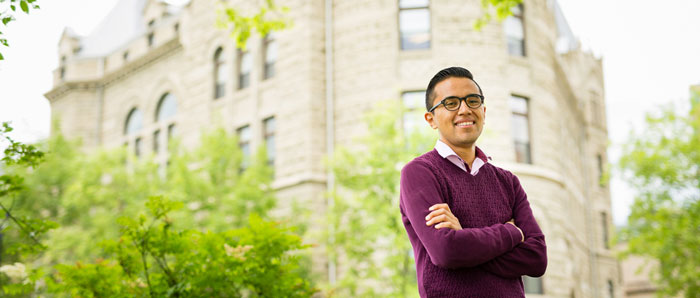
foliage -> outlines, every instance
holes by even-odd
[[[700,96],[696,93],[691,100],[690,109],[687,115],[675,112],[672,107],[664,109],[659,116],[647,115],[646,126],[642,133],[634,135],[624,150],[624,154],[620,160],[620,166],[627,181],[637,189],[638,195],[632,205],[627,227],[623,228],[621,237],[628,242],[628,248],[621,256],[639,255],[658,260],[659,269],[651,278],[660,285],[659,295],[665,297],[675,296],[682,293],[686,297],[700,297],[700,226]]]
[[[518,5],[522,3],[522,0],[481,0],[482,6],[484,10],[484,15],[478,19],[474,20],[473,27],[477,30],[479,30],[490,21],[492,20],[495,14],[496,20],[501,21],[505,19],[512,14],[512,9]]]
[[[17,260],[21,257],[39,252],[47,248],[40,241],[49,230],[57,227],[57,223],[47,220],[33,217],[31,213],[20,205],[22,201],[18,199],[18,194],[27,189],[24,180],[24,176],[12,172],[11,169],[33,169],[44,159],[44,153],[34,146],[17,142],[7,135],[14,129],[7,122],[3,122],[0,131],[0,139],[4,139],[7,143],[3,156],[0,160],[0,197],[0,208],[6,216],[0,225],[0,252],[6,256],[1,259],[7,264]],[[8,295],[18,295],[32,290],[35,274],[29,275],[24,264],[16,262],[12,266],[8,264],[0,267],[0,283],[2,287],[1,293]]]
[[[144,297],[309,297],[315,292],[310,281],[298,277],[300,259],[289,252],[309,247],[303,244],[300,237],[274,222],[263,221],[258,215],[250,215],[248,227],[221,232],[202,232],[195,230],[180,230],[174,227],[175,223],[167,214],[181,207],[182,203],[165,200],[161,197],[151,197],[146,204],[149,211],[149,217],[142,214],[136,219],[129,217],[120,217],[121,235],[118,241],[105,241],[102,245],[112,259],[98,259],[93,264],[60,265],[54,281],[50,283],[50,289],[61,296],[72,297]]]
[[[15,20],[15,18],[13,14],[17,12],[18,6],[23,13],[29,14],[31,9],[38,9],[40,8],[38,4],[36,4],[37,0],[0,0],[0,18],[3,27],[7,26],[7,24]],[[0,44],[9,48],[9,44],[7,38],[3,38],[3,34],[4,28],[0,27]],[[0,53],[0,60],[4,60],[2,53]],[[10,11],[12,12],[8,11],[8,6]]]
[[[276,201],[272,186],[272,169],[267,165],[264,148],[250,158],[249,167],[242,169],[243,154],[239,150],[237,138],[221,129],[203,134],[198,147],[186,151],[175,139],[169,141],[169,165],[156,163],[150,156],[135,157],[122,148],[111,150],[100,150],[90,154],[81,153],[76,142],[67,141],[59,134],[55,134],[43,145],[48,152],[43,163],[30,170],[20,167],[8,168],[13,174],[24,176],[27,187],[16,193],[18,205],[29,214],[58,221],[61,227],[51,231],[45,241],[47,248],[32,268],[49,268],[59,263],[69,263],[113,256],[113,252],[96,245],[100,240],[120,238],[120,228],[115,223],[120,218],[136,218],[149,195],[167,196],[185,207],[172,212],[167,217],[174,225],[189,232],[209,230],[215,234],[252,224],[247,219],[254,213],[264,220]],[[119,270],[112,261],[96,261],[90,264],[83,263],[84,271],[67,271],[66,266],[58,266],[66,279],[77,280],[115,278]],[[297,277],[307,281],[309,267],[297,269]],[[302,252],[296,257],[301,262],[308,262],[308,255]],[[93,286],[112,287],[114,283],[106,281]],[[268,235],[258,231],[257,235]]]
[[[334,238],[329,244],[329,256],[338,260],[340,270],[338,283],[330,291],[331,295],[354,297],[406,297],[418,294],[413,253],[398,210],[400,170],[404,164],[419,155],[429,150],[434,139],[425,125],[426,130],[405,134],[399,125],[402,113],[389,103],[383,103],[380,107],[368,114],[365,118],[369,133],[357,141],[362,147],[363,154],[356,154],[357,148],[339,147],[330,163],[337,180],[338,188],[335,194],[335,206],[328,215],[328,221],[334,225]],[[421,115],[413,112],[415,119],[421,119]]]
[[[44,162],[30,172],[21,173],[26,177],[27,188],[18,194],[23,208],[59,222],[61,227],[51,232],[46,243],[50,248],[43,253],[40,263],[44,265],[76,261],[100,254],[101,250],[94,244],[96,239],[117,238],[120,230],[114,224],[119,216],[133,216],[138,213],[149,195],[162,195],[184,204],[186,208],[170,215],[182,228],[198,228],[216,231],[242,227],[251,213],[256,213],[265,218],[268,211],[275,206],[276,199],[271,185],[272,171],[264,162],[264,151],[255,155],[250,167],[241,171],[241,155],[236,138],[221,129],[203,135],[199,146],[190,150],[184,150],[174,139],[170,141],[169,167],[158,163],[148,156],[137,159],[122,148],[111,150],[101,150],[91,154],[81,154],[77,148],[78,143],[67,141],[57,133],[45,145],[49,153]]]
[[[253,31],[258,32],[262,37],[273,31],[278,31],[287,28],[292,24],[290,20],[282,16],[290,11],[286,6],[277,6],[274,0],[265,0],[264,5],[260,6],[258,12],[252,15],[247,16],[242,13],[240,8],[234,8],[225,3],[221,3],[224,7],[217,21],[217,26],[221,28],[225,28],[229,30],[231,37],[236,41],[236,47],[245,50],[247,41]]]

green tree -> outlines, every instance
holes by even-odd
[[[41,241],[47,232],[56,227],[56,222],[34,217],[32,212],[20,206],[22,201],[18,199],[18,194],[27,189],[24,180],[25,176],[15,173],[14,169],[34,169],[44,157],[44,153],[33,146],[14,141],[8,134],[13,130],[5,121],[0,129],[0,140],[4,139],[7,143],[3,156],[0,160],[0,209],[5,215],[0,225],[0,260],[7,265],[0,267],[0,272],[5,273],[0,276],[1,293],[5,295],[12,295],[25,293],[31,291],[36,274],[28,274],[25,265],[18,262],[24,255],[38,253],[47,247]]]
[[[624,177],[636,190],[638,194],[632,206],[627,227],[622,229],[621,239],[628,242],[628,248],[621,256],[638,255],[658,260],[658,270],[652,273],[652,278],[660,287],[659,296],[669,297],[681,294],[687,297],[700,297],[700,225],[700,95],[694,93],[691,97],[689,110],[687,114],[677,112],[671,107],[664,108],[658,116],[647,115],[645,128],[639,133],[634,135],[624,149],[620,164]]]
[[[0,45],[4,46],[9,47],[9,43],[7,39],[3,37],[4,27],[9,23],[15,20],[14,14],[16,14],[18,7],[23,13],[29,14],[30,10],[40,8],[36,0],[0,0],[0,19],[2,22],[2,27],[0,27]],[[0,53],[0,60],[4,60],[2,53]]]
[[[335,194],[335,205],[328,215],[328,221],[334,225],[334,241],[329,244],[329,256],[337,260],[340,268],[338,283],[330,289],[330,294],[345,297],[406,297],[418,295],[415,267],[413,252],[398,211],[400,170],[404,164],[430,149],[435,137],[428,128],[407,134],[401,129],[401,120],[402,110],[385,101],[380,107],[367,114],[365,120],[369,131],[367,135],[358,139],[357,143],[362,154],[357,154],[358,148],[342,147],[338,148],[330,163],[337,180],[338,189]],[[415,112],[413,118],[420,119],[419,113]]]
[[[98,259],[94,263],[57,266],[58,272],[50,282],[50,290],[60,297],[255,297],[309,297],[316,291],[309,280],[300,277],[300,258],[289,252],[309,247],[302,244],[301,238],[277,223],[264,221],[256,215],[251,215],[247,227],[220,232],[205,232],[176,228],[176,223],[167,215],[172,211],[182,207],[181,203],[166,200],[161,197],[151,197],[147,203],[149,217],[142,214],[135,219],[131,217],[120,217],[121,235],[117,241],[106,241],[101,244],[111,259]]]

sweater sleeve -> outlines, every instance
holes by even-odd
[[[426,250],[431,262],[438,267],[447,268],[473,267],[484,263],[514,248],[521,240],[520,232],[512,225],[499,223],[488,227],[478,228],[467,228],[457,231],[448,228],[436,229],[432,226],[427,226],[425,217],[430,213],[429,209],[432,205],[446,202],[444,195],[440,190],[436,176],[425,164],[414,161],[405,166],[401,172],[400,191],[400,205],[412,228]]]
[[[546,269],[547,261],[545,238],[533,215],[530,205],[517,177],[512,175],[513,186],[515,197],[515,201],[513,213],[516,225],[521,228],[525,237],[525,241],[519,244],[512,250],[480,266],[485,270],[502,277],[507,278],[519,278],[523,275],[538,277],[543,275]]]

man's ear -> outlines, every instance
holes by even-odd
[[[433,129],[437,129],[437,126],[435,122],[434,115],[434,114],[430,112],[426,112],[424,115],[424,117],[426,121]]]

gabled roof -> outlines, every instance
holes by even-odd
[[[80,58],[99,57],[108,55],[119,49],[134,39],[146,33],[146,23],[143,18],[143,11],[146,5],[149,0],[119,0],[116,5],[111,11],[91,33],[84,37],[80,38],[81,50],[75,55]],[[184,5],[169,5],[166,9],[174,15],[180,12]]]
[[[579,46],[578,40],[575,36],[568,23],[557,1],[553,1],[554,7],[554,14],[557,31],[558,35],[556,43],[556,48],[557,52],[561,53],[565,53],[578,48]]]

